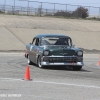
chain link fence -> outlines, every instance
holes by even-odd
[[[14,5],[14,6],[8,5],[0,5],[0,13],[13,14],[21,15],[36,16],[50,16],[55,17],[53,16],[66,17],[71,17],[78,18],[82,18],[82,11],[77,11],[75,10],[79,7],[81,7],[83,6],[77,5],[64,4],[54,3],[45,2],[31,1],[17,1]],[[93,7],[89,6],[85,7],[84,5],[83,9],[84,8],[88,10],[88,17],[93,17],[100,18],[100,7]],[[16,3],[20,3],[21,2],[27,2],[27,6],[26,7],[23,5],[19,6],[15,6],[16,4]]]

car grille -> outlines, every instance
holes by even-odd
[[[43,61],[44,60],[45,62],[45,60],[49,62],[77,62],[77,58],[75,57],[44,57]]]

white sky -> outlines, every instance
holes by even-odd
[[[47,2],[54,3],[69,4],[74,5],[89,6],[97,7],[99,8],[85,7],[86,8],[87,8],[92,15],[92,13],[98,15],[99,14],[100,16],[100,0],[30,0],[28,1],[32,1]],[[78,6],[74,6],[66,5],[68,6],[64,5],[60,5],[56,4],[55,7],[55,9],[60,10],[66,10],[67,9],[69,11],[73,11],[78,8]],[[22,6],[27,7],[28,5],[28,4],[27,0],[25,1],[15,0],[15,6],[20,6],[24,7]],[[0,0],[0,5],[5,5],[3,4],[14,6],[14,0]],[[30,2],[29,5],[29,7],[36,8],[38,8],[42,5],[40,3],[34,2]],[[54,9],[54,4],[50,4],[44,3],[42,6],[42,8],[47,9]]]
[[[94,7],[100,7],[100,0],[30,0],[30,1],[39,1],[40,2],[62,3],[62,4],[83,5],[83,6],[94,6]],[[4,4],[5,1],[6,1],[6,4],[9,5],[9,4],[13,4],[14,0],[0,0],[0,4]],[[15,0],[17,2],[17,5],[22,5],[22,3],[21,2],[18,2],[19,0]],[[28,1],[26,0],[26,2]],[[22,1],[22,2],[24,2]],[[23,4],[24,4],[24,3]]]
[[[92,6],[96,7],[100,7],[100,0],[37,0],[41,2],[41,1],[46,2],[52,2],[57,3],[68,4],[79,5]],[[30,0],[33,1],[35,0]]]

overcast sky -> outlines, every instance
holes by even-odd
[[[100,0],[31,0],[29,1],[34,1],[45,2],[58,3],[67,4],[78,5],[89,6],[100,7]],[[0,0],[0,4],[4,4],[4,1],[6,1],[7,6],[8,5],[11,4],[15,4],[13,2],[14,0]],[[27,3],[23,2],[24,3],[18,2],[20,0],[15,0],[16,2],[17,4],[15,5],[23,5],[21,4],[25,5],[23,4],[27,5],[25,4]],[[28,0],[26,0],[26,1],[27,1]]]
[[[49,2],[62,3],[67,4],[80,5],[93,6],[100,7],[100,0],[38,0],[38,1],[42,2],[41,1],[45,2]],[[30,0],[33,1],[35,0]]]
[[[71,4],[69,5],[65,6],[67,5],[63,5],[55,4],[57,5],[45,3],[42,4],[42,8],[47,9],[54,9],[55,8],[57,10],[62,10],[73,11],[79,7],[80,6],[70,6],[73,5],[87,6],[88,7],[84,7],[88,9],[89,13],[98,15],[99,14],[100,16],[100,0],[28,0],[30,1],[34,1],[45,2],[56,3],[67,4]],[[23,1],[25,0],[21,1],[21,0],[0,0],[0,5],[5,5],[3,4],[14,6],[14,1],[15,1],[15,6],[28,7],[28,3],[27,0]],[[29,7],[32,8],[37,8],[41,7],[41,3],[35,2],[29,2]],[[98,7],[99,8],[92,8],[94,7]],[[89,7],[89,6],[93,6],[93,7]]]

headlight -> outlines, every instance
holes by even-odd
[[[83,51],[78,51],[77,54],[78,56],[82,56],[83,55]]]
[[[48,56],[50,52],[47,50],[45,51],[44,51],[43,55],[46,56]]]

